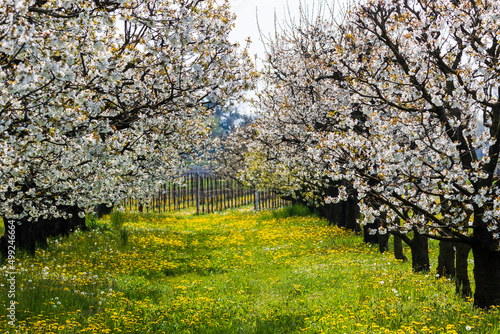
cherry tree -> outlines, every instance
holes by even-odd
[[[198,155],[210,136],[208,117],[212,111],[205,106],[208,100],[214,103],[239,99],[245,89],[251,88],[255,72],[246,52],[227,39],[235,19],[227,1],[218,4],[214,1],[189,0],[161,1],[48,1],[2,1],[0,23],[0,147],[2,153],[0,167],[0,213],[6,222],[16,222],[19,236],[39,233],[40,221],[70,216],[79,212],[80,217],[84,217],[84,210],[99,202],[117,203],[125,195],[145,196],[159,183],[184,170],[188,160]],[[68,214],[68,207],[80,208]]]
[[[331,54],[336,60],[323,66],[331,69],[331,85],[346,88],[350,93],[350,106],[359,106],[365,119],[355,125],[369,127],[369,136],[358,136],[354,130],[347,135],[330,133],[322,144],[330,153],[330,174],[344,175],[353,181],[358,193],[374,198],[381,204],[379,208],[366,206],[362,208],[367,219],[385,216],[384,229],[403,235],[409,231],[441,240],[454,240],[471,245],[474,257],[476,289],[474,296],[476,305],[483,307],[500,304],[500,255],[498,244],[499,192],[496,173],[500,144],[498,140],[499,108],[498,100],[499,72],[498,18],[500,14],[499,4],[495,1],[371,1],[353,11],[335,41],[336,48]],[[400,226],[393,223],[395,217],[403,218]]]
[[[330,178],[327,174],[326,164],[320,165],[309,152],[310,148],[318,147],[321,138],[320,134],[331,130],[336,119],[331,117],[332,111],[330,100],[324,99],[324,92],[318,87],[311,84],[316,78],[331,74],[329,70],[325,70],[317,66],[317,52],[328,39],[321,31],[325,24],[332,25],[332,22],[319,19],[310,23],[308,14],[304,13],[298,22],[293,21],[285,23],[286,28],[276,32],[274,38],[266,43],[267,55],[263,78],[263,87],[257,107],[258,113],[253,124],[232,134],[224,143],[224,149],[220,157],[222,164],[249,186],[264,189],[273,189],[284,197],[318,208],[322,214],[332,222],[338,223],[352,229],[357,229],[356,218],[357,204],[355,193],[348,183]],[[326,196],[338,194],[340,188],[345,196],[343,203],[325,203]],[[347,216],[341,218],[341,213]],[[350,190],[348,195],[346,187]]]
[[[425,237],[471,245],[474,258],[475,304],[481,307],[500,304],[500,276],[499,227],[500,208],[497,169],[500,146],[499,137],[499,28],[500,7],[496,1],[393,1],[375,0],[353,8],[344,22],[337,24],[319,20],[305,29],[301,27],[272,45],[269,71],[265,75],[270,80],[263,99],[268,102],[263,111],[263,120],[255,131],[260,143],[273,150],[271,168],[284,165],[287,171],[297,170],[302,163],[310,176],[321,175],[316,181],[319,186],[324,179],[351,184],[362,202],[364,223],[379,221],[379,233],[390,233],[400,236],[415,248],[424,249]],[[299,151],[287,150],[283,138],[299,140],[308,155],[298,155]],[[337,194],[327,194],[324,202],[334,202],[344,199],[348,191],[344,185]],[[425,252],[413,252],[415,260],[424,266],[428,261]],[[256,156],[258,168],[269,168],[261,161],[263,154],[249,153]],[[300,181],[298,177],[294,179],[296,190]]]

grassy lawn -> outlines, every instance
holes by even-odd
[[[433,272],[413,275],[410,264],[393,260],[392,253],[380,254],[376,248],[362,244],[362,237],[331,226],[317,217],[306,215],[298,208],[254,213],[250,207],[197,217],[191,210],[173,214],[146,214],[124,213],[122,223],[109,217],[93,223],[94,229],[89,232],[78,232],[68,238],[51,239],[47,249],[37,251],[36,257],[24,257],[17,262],[16,289],[16,325],[19,333],[493,333],[500,332],[498,309],[485,312],[474,309],[470,301],[465,301],[454,296],[454,284],[445,279],[436,279]],[[7,323],[8,285],[4,280],[0,285],[0,331],[15,332]],[[431,242],[432,268],[436,268],[437,246]],[[6,274],[7,268],[3,267],[0,272]],[[289,213],[300,213],[295,218]]]

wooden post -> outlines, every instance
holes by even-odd
[[[211,174],[208,179],[209,181],[209,185],[208,190],[209,188],[209,208],[208,212],[211,213],[213,213],[214,209],[213,204],[213,184],[212,180],[213,178]]]
[[[195,206],[194,205],[195,203],[194,188],[194,176],[192,173],[190,176],[190,195],[191,205]]]
[[[231,194],[231,198],[230,205],[233,209],[234,208],[236,207],[235,203],[234,190],[234,180],[231,180],[231,190],[230,188]]]
[[[204,203],[205,205],[204,187],[204,180],[202,177],[201,188],[202,192],[201,193],[202,212],[203,213],[205,212],[205,208]]]
[[[166,185],[163,185],[163,212],[166,212]]]
[[[254,196],[254,210],[257,211],[258,211],[259,194],[257,189],[255,189]]]
[[[170,188],[171,184],[170,186],[170,180],[167,185],[167,193],[168,209],[170,213],[171,210],[171,197]]]
[[[200,213],[200,176],[198,172],[196,175],[197,176],[196,187],[196,201],[197,215],[201,214]]]

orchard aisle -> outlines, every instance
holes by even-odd
[[[299,206],[273,211],[253,212],[251,207],[207,215],[197,216],[191,211],[169,214],[115,214],[100,221],[89,221],[92,231],[51,240],[47,249],[37,251],[36,258],[26,257],[17,262],[16,321],[20,333],[289,333],[297,332],[314,333],[466,333],[497,332],[499,313],[496,309],[486,313],[475,310],[470,303],[453,297],[454,285],[444,279],[436,280],[433,273],[414,275],[409,263],[395,262],[391,254],[381,255],[375,249],[362,244],[361,237],[328,225]],[[0,330],[6,329],[7,283],[0,286],[1,303]],[[2,267],[2,276],[8,267]]]

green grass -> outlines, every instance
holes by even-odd
[[[192,209],[172,214],[151,214],[124,213],[92,222],[93,229],[88,232],[78,232],[68,238],[51,239],[48,248],[38,250],[35,257],[24,257],[17,262],[16,322],[18,333],[427,333],[494,333],[499,332],[499,310],[485,312],[475,309],[471,302],[455,297],[453,283],[445,279],[436,279],[433,273],[413,274],[410,263],[395,261],[391,253],[380,254],[375,246],[363,245],[361,236],[330,226],[326,222],[298,207],[256,213],[248,207],[204,216],[194,216]],[[7,325],[6,308],[8,301],[7,283],[0,286],[0,331],[16,332]],[[431,241],[432,268],[436,268],[437,245]]]

